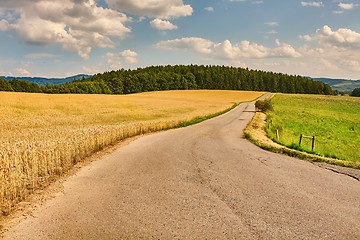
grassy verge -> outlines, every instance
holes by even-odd
[[[212,114],[206,116],[198,117],[195,118],[191,120],[186,122],[182,122],[176,125],[174,128],[180,128],[185,127],[199,123],[204,121],[221,115],[226,113],[230,111],[239,105],[239,103],[235,103],[230,107],[222,111]]]
[[[263,113],[258,112],[244,131],[246,137],[251,141],[262,148],[271,151],[284,154],[302,159],[319,162],[323,162],[336,165],[360,169],[360,159],[352,156],[359,156],[359,145],[358,134],[347,136],[344,144],[340,137],[333,137],[339,131],[331,132],[332,127],[326,129],[325,133],[319,132],[316,135],[316,146],[317,151],[311,151],[310,147],[312,143],[307,143],[308,147],[299,147],[297,143],[299,131],[311,131],[308,129],[322,129],[330,125],[325,121],[333,116],[334,112],[343,112],[345,121],[339,121],[339,129],[348,129],[341,125],[352,126],[360,119],[352,117],[360,113],[356,109],[358,105],[353,109],[353,102],[358,100],[351,98],[339,98],[318,96],[292,95],[287,95],[279,94],[272,99],[274,110],[267,116]],[[320,151],[322,145],[328,145],[330,141],[324,141],[322,136],[327,136],[329,135],[333,136],[332,147],[335,151],[329,154],[323,153]],[[287,112],[278,118],[275,114],[279,109],[279,105],[285,105],[287,110],[279,112]],[[311,113],[316,114],[310,118],[298,117],[307,112],[306,111],[309,107]],[[276,139],[275,132],[277,128],[280,133],[280,142],[271,141]],[[338,158],[332,158],[335,154],[343,156],[351,156],[342,160]],[[292,141],[285,142],[284,139],[291,139]],[[308,102],[302,102],[304,97]],[[345,104],[348,107],[338,107]],[[341,154],[347,151],[351,154]],[[284,120],[287,124],[281,125]],[[323,119],[322,124],[317,123]],[[308,119],[313,119],[310,121],[305,121]],[[340,117],[335,115],[333,118]],[[291,135],[287,137],[286,133]],[[309,102],[313,102],[312,106]],[[354,141],[349,143],[346,141]],[[272,139],[268,138],[269,135]],[[315,125],[310,123],[316,123]]]

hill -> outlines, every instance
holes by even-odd
[[[4,79],[9,81],[15,78],[18,80],[31,82],[34,83],[38,84],[40,86],[45,86],[46,84],[53,85],[63,84],[69,82],[73,82],[71,81],[82,79],[84,76],[84,78],[88,78],[91,76],[89,75],[83,74],[79,74],[77,75],[64,78],[53,78],[33,77],[16,77],[4,76],[0,76],[0,78]]]
[[[313,80],[322,82],[331,86],[333,90],[341,91],[342,92],[346,92],[350,93],[351,92],[356,88],[360,88],[360,80],[350,80],[340,79],[322,78],[312,78]]]
[[[38,92],[59,94],[60,93],[99,94],[127,94],[143,92],[171,90],[211,89],[224,90],[235,90],[258,91],[290,93],[317,94],[322,94],[329,95],[334,94],[330,86],[321,82],[304,77],[278,73],[255,70],[251,70],[247,68],[239,68],[223,66],[201,65],[176,65],[174,66],[169,65],[165,66],[153,66],[131,70],[120,69],[120,70],[101,73],[94,75],[90,77],[59,84],[40,86],[38,84],[16,79],[9,81],[0,79],[0,91],[31,92]]]

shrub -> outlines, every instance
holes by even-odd
[[[360,97],[360,88],[356,88],[352,91],[351,96]]]
[[[265,112],[273,110],[272,104],[271,104],[270,100],[260,100],[256,101],[255,105],[256,109],[258,109],[260,111],[265,113]]]

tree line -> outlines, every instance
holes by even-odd
[[[40,86],[34,83],[14,79],[10,81],[0,79],[0,91],[34,92],[45,93],[67,93],[90,94],[128,94],[141,92],[171,90],[206,89],[233,90],[265,91],[272,92],[315,94],[322,94],[329,95],[334,93],[329,85],[304,77],[278,73],[224,66],[184,65],[169,66],[152,66],[144,68],[139,68],[135,70],[127,70],[123,69],[96,74],[91,77],[78,80],[64,84]]]

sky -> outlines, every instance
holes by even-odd
[[[132,69],[154,65],[196,64],[232,66],[306,76],[351,79],[360,79],[360,0],[327,0],[322,1],[278,0],[0,0],[0,75],[13,76],[64,77],[82,73],[89,74],[121,69]]]

